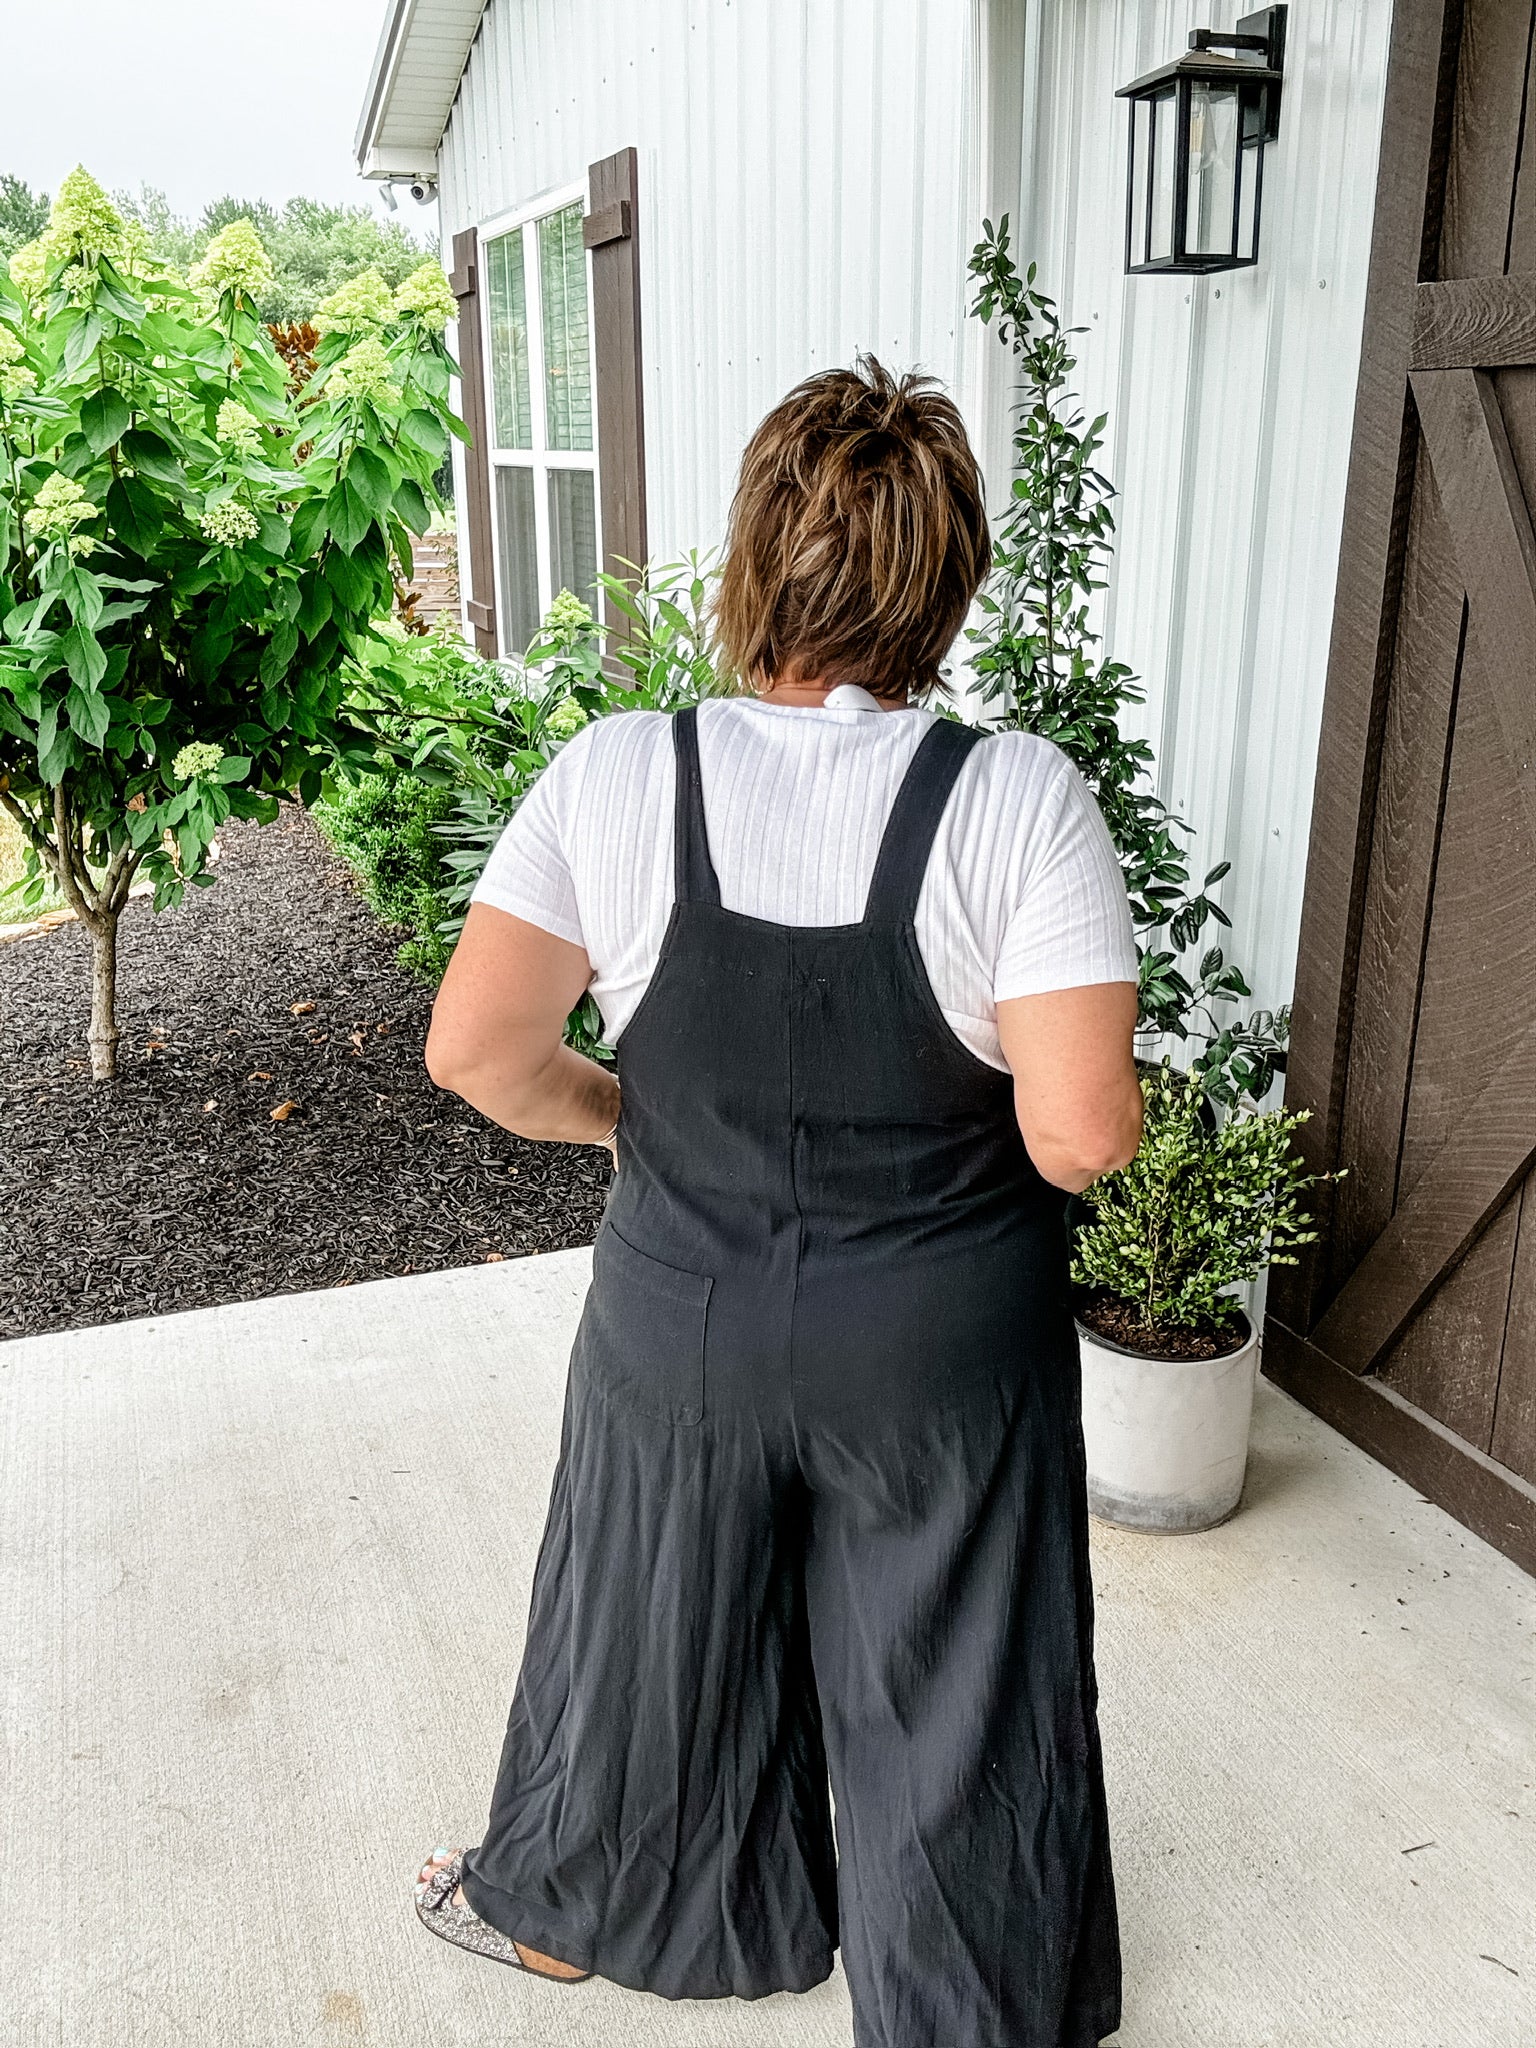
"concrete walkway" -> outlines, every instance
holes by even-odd
[[[6,2048],[286,2048],[365,2042],[384,2047],[847,2048],[850,2017],[840,1981],[806,1998],[687,2008],[605,1987],[542,1987],[434,1944],[413,1921],[408,1881],[433,1842],[474,1838],[483,1815],[512,1683],[556,1440],[564,1360],[588,1272],[585,1252],[0,1345],[0,1680],[3,1684],[0,2037]],[[1125,2048],[1513,2048],[1536,2033],[1536,1585],[1266,1384],[1245,1510],[1210,1536],[1147,1540],[1096,1530],[1100,1680],[1127,1970]]]

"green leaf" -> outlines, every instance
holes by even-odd
[[[274,628],[267,646],[263,653],[259,669],[259,678],[263,684],[274,685],[283,679],[295,653],[298,642],[298,630],[295,624],[284,621]]]
[[[238,755],[226,755],[216,769],[216,780],[222,784],[232,783],[242,781],[251,769],[252,763],[249,757]]]
[[[125,545],[141,556],[147,556],[152,552],[163,529],[164,519],[162,501],[139,477],[123,475],[114,479],[108,490],[105,507],[111,531]]]
[[[163,483],[178,491],[187,489],[187,480],[174,451],[161,434],[152,429],[140,427],[130,430],[121,437],[121,453],[139,474]]]
[[[332,593],[327,583],[317,577],[310,577],[304,583],[296,622],[305,639],[310,641],[330,618],[332,609]]]
[[[71,727],[92,746],[100,748],[105,740],[111,724],[111,710],[105,698],[73,686],[68,692],[64,702]]]
[[[89,395],[80,408],[80,427],[93,453],[98,458],[119,441],[131,421],[131,412],[127,402],[116,389],[108,387]]]
[[[316,497],[302,503],[292,517],[290,528],[290,547],[292,558],[301,561],[308,559],[314,552],[325,527],[326,507],[324,498]]]
[[[394,495],[397,473],[393,466],[378,453],[364,446],[359,446],[353,451],[347,470],[346,481],[351,490],[376,518],[383,518],[389,511]]]
[[[400,429],[401,437],[430,456],[436,468],[448,451],[448,433],[439,417],[426,409],[418,408],[405,413]]]
[[[394,508],[408,529],[419,535],[426,532],[431,522],[431,512],[420,486],[413,479],[405,478],[398,486],[394,494]]]
[[[325,512],[333,536],[340,548],[350,555],[373,525],[373,513],[344,480],[334,487],[325,502]]]
[[[101,587],[96,577],[88,570],[72,564],[62,581],[61,594],[74,622],[85,632],[93,632],[102,617],[104,603]]]
[[[131,325],[137,325],[144,313],[144,307],[109,260],[103,257],[98,261],[96,303]]]
[[[73,377],[92,359],[99,344],[105,336],[104,322],[93,312],[87,311],[71,326],[66,341],[63,359],[63,367],[67,377]]]
[[[59,724],[61,701],[53,700],[45,707],[38,729],[38,771],[40,780],[49,785],[58,784],[73,761],[74,749],[70,733]]]
[[[94,690],[107,673],[107,656],[94,634],[73,624],[61,639],[61,651],[72,680],[84,690]]]

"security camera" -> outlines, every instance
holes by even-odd
[[[412,181],[409,187],[411,197],[419,204],[430,204],[437,198],[437,180],[427,177],[421,177]]]

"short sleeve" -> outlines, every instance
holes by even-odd
[[[503,830],[472,893],[472,901],[483,902],[580,946],[585,943],[568,849],[572,843],[571,830],[592,727],[588,725],[570,739],[543,770]]]
[[[1091,984],[1138,980],[1138,959],[1125,884],[1115,848],[1094,799],[1077,768],[1062,755],[1054,787],[1043,800],[1031,855],[1024,871],[1022,893],[1007,917],[994,975],[995,1001]]]

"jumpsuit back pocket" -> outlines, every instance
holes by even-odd
[[[593,1276],[578,1335],[576,1362],[594,1389],[634,1410],[677,1424],[696,1425],[702,1420],[704,1401],[704,1345],[712,1277],[671,1266],[632,1246],[605,1220],[594,1243]]]

